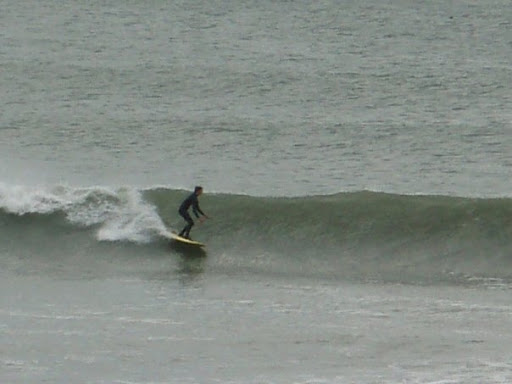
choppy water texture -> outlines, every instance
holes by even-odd
[[[507,1],[136,1],[5,1],[0,8],[0,383],[78,382],[97,383],[389,383],[508,383],[512,381],[511,319],[512,183],[512,95],[512,9]],[[200,205],[213,218],[193,228],[192,237],[207,243],[203,252],[179,247],[164,237],[167,231],[184,225],[176,211],[180,202],[197,183],[206,187]]]
[[[2,178],[24,184],[28,182],[70,182],[81,185],[166,185],[189,188],[199,181],[215,191],[270,195],[304,195],[366,189],[400,193],[434,193],[464,195],[510,195],[511,98],[508,84],[512,83],[511,9],[505,1],[411,3],[402,1],[318,2],[259,1],[87,2],[26,1],[5,3],[2,9],[2,119]]]

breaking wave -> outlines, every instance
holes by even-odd
[[[331,276],[362,276],[367,279],[389,277],[395,280],[427,279],[442,275],[482,276],[504,278],[512,277],[512,198],[472,198],[422,195],[400,195],[362,191],[321,196],[287,197],[258,197],[228,194],[206,194],[201,197],[201,206],[212,218],[207,224],[194,228],[193,235],[207,244],[208,253],[213,259],[212,266],[264,270],[268,272]],[[13,233],[32,231],[39,226],[46,228],[45,235],[66,241],[60,234],[85,229],[92,248],[94,243],[117,242],[160,246],[164,240],[161,235],[169,229],[180,229],[183,223],[177,214],[177,207],[188,191],[165,188],[134,189],[130,188],[75,188],[61,186],[38,188],[0,185],[0,218],[2,239],[13,238]]]

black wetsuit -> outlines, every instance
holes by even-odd
[[[185,199],[180,206],[178,211],[181,216],[187,221],[187,224],[180,233],[179,236],[182,236],[188,238],[190,237],[190,229],[194,226],[194,222],[188,212],[188,210],[192,205],[192,209],[196,217],[199,218],[199,214],[205,216],[204,212],[200,209],[198,201],[198,197],[195,192],[194,192]]]

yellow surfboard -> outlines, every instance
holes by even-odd
[[[202,247],[206,245],[200,242],[188,239],[185,238],[180,236],[174,232],[169,232],[167,233],[166,234],[166,238],[167,237],[178,242],[194,246]]]

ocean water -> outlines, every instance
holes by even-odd
[[[11,383],[451,383],[508,383],[512,381],[512,300],[512,112],[512,10],[506,1],[169,1],[6,1],[1,4],[0,24],[0,382]],[[207,244],[201,251],[170,243],[163,234],[184,224],[176,212],[181,201],[198,183],[206,189],[199,203],[212,218],[194,228],[191,236]]]

